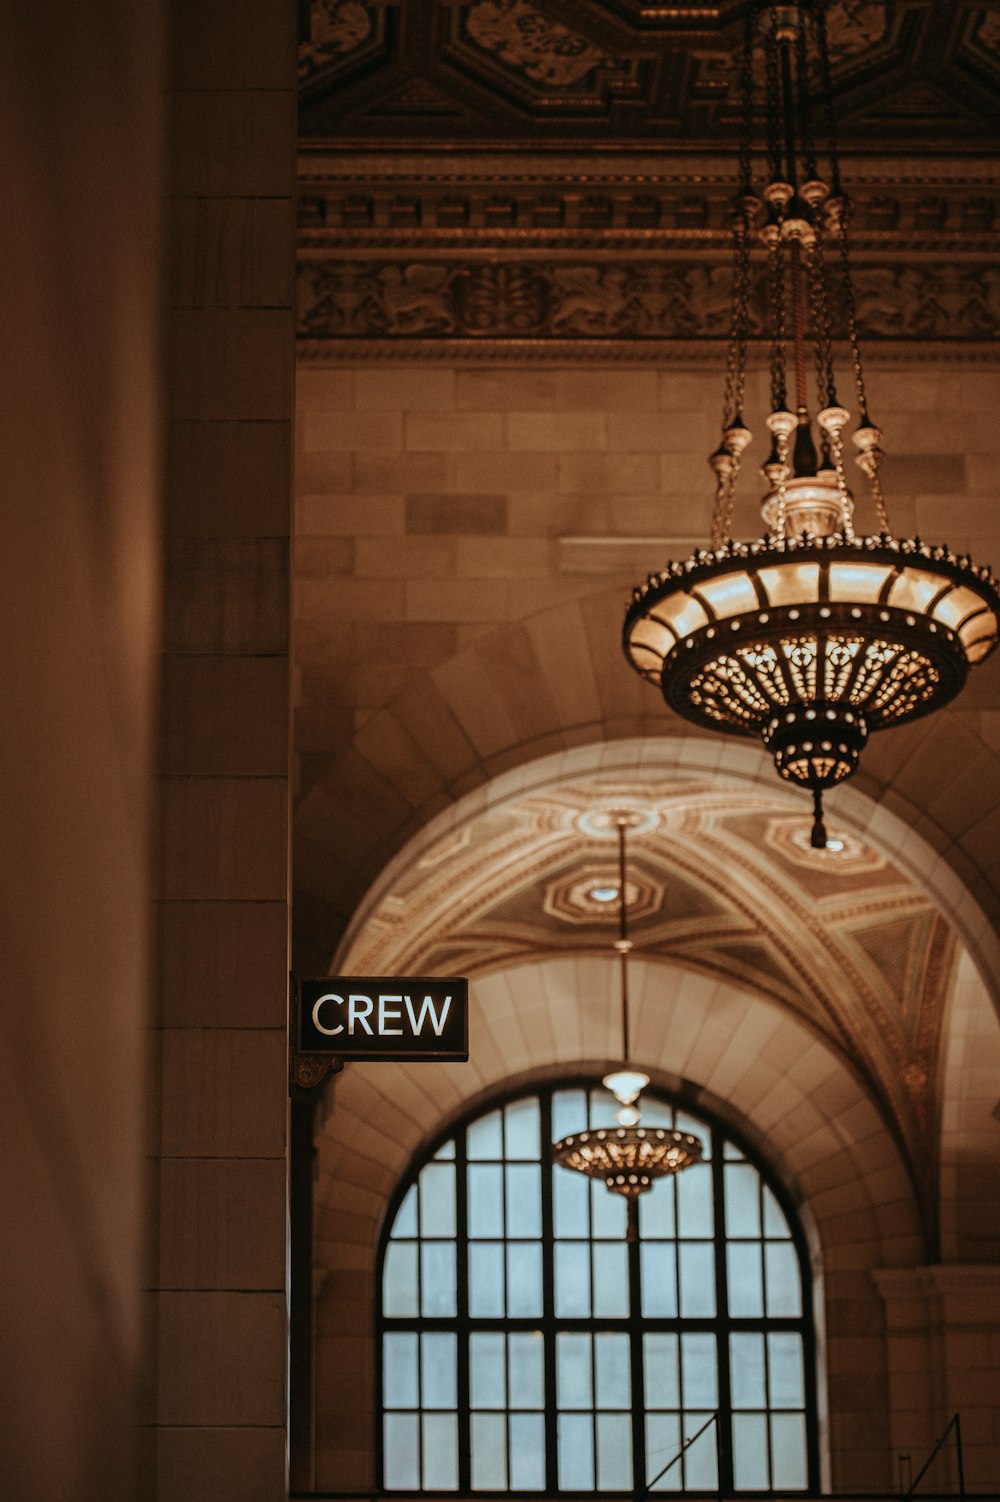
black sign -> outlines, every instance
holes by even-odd
[[[466,979],[378,977],[374,978],[348,977],[301,981],[299,985],[295,1048],[300,1055],[322,1055],[348,1059],[396,1061],[423,1060],[468,1060],[468,984]]]

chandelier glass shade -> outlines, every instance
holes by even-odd
[[[961,691],[969,670],[994,650],[1000,627],[1000,586],[989,570],[917,538],[898,539],[891,532],[881,486],[882,434],[870,418],[856,326],[848,244],[849,201],[841,183],[833,129],[824,0],[796,5],[752,5],[747,8],[741,74],[743,137],[731,220],[734,250],[733,293],[721,443],[709,460],[717,479],[710,548],[653,575],[633,592],[624,627],[625,655],[636,671],[659,687],[670,709],[701,727],[761,739],[780,775],[814,796],[813,846],[825,847],[822,794],[855,772],[869,734],[935,712]],[[756,246],[768,257],[770,296],[770,450],[762,465],[764,535],[749,543],[731,540],[737,476],[752,436],[743,417],[748,352],[750,256]],[[860,536],[854,531],[855,501],[848,487],[844,440],[851,413],[838,402],[830,306],[834,291],[844,307],[858,423],[851,440],[871,495],[876,531]],[[758,195],[753,182],[754,48],[764,50],[765,184]],[[818,106],[823,114],[827,163],[822,170],[812,115]],[[808,405],[807,348],[811,348],[816,374],[815,423]]]

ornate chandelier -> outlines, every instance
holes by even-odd
[[[655,574],[633,592],[624,627],[625,655],[640,674],[659,686],[671,709],[700,727],[761,738],[782,777],[813,793],[812,846],[826,847],[821,794],[854,773],[869,734],[934,712],[961,691],[969,669],[994,650],[1000,617],[1000,585],[989,570],[940,546],[892,535],[881,486],[882,434],[870,418],[857,332],[848,243],[850,203],[841,184],[832,114],[824,0],[788,5],[748,5],[741,70],[743,134],[731,221],[734,249],[733,293],[721,442],[709,461],[717,480],[710,549]],[[744,423],[751,251],[756,241],[768,261],[770,344],[770,451],[760,470],[768,487],[761,504],[766,535],[748,544],[731,539],[736,480],[751,434]],[[837,287],[844,305],[858,423],[850,437],[874,507],[877,533],[857,536],[845,462],[845,431],[852,415],[838,400],[829,304]],[[766,185],[757,197],[753,184],[754,46],[759,38],[765,55]],[[812,346],[816,374],[818,447],[808,403],[807,344]],[[819,102],[827,167],[822,174],[813,121],[813,101]]]
[[[641,1126],[640,1093],[650,1081],[647,1075],[629,1066],[629,1015],[628,956],[633,946],[627,932],[626,853],[626,830],[631,817],[624,813],[617,815],[618,847],[618,935],[614,947],[619,957],[622,1022],[622,1067],[604,1077],[602,1082],[618,1101],[617,1127],[587,1129],[567,1136],[553,1145],[553,1161],[604,1182],[609,1190],[626,1198],[629,1207],[628,1238],[634,1239],[636,1231],[636,1203],[639,1195],[649,1190],[656,1180],[678,1172],[702,1160],[702,1145],[696,1136],[673,1129]]]

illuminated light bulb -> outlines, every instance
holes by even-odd
[[[638,1071],[625,1069],[611,1073],[603,1078],[602,1084],[612,1093],[622,1106],[630,1106],[635,1102],[643,1088],[649,1084],[649,1077]]]

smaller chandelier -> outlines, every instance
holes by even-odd
[[[614,946],[620,961],[623,1066],[603,1077],[602,1083],[618,1101],[617,1127],[594,1128],[568,1135],[553,1145],[553,1159],[558,1164],[603,1181],[611,1192],[622,1195],[628,1202],[628,1240],[635,1240],[637,1197],[652,1188],[656,1181],[702,1161],[702,1144],[696,1136],[667,1128],[641,1126],[639,1098],[650,1077],[629,1065],[629,1015],[628,956],[633,946],[627,931],[626,832],[631,817],[624,813],[617,815],[619,874],[617,887],[619,932]]]
[[[891,532],[880,480],[882,434],[870,418],[858,340],[848,246],[849,201],[841,185],[832,117],[824,0],[798,4],[747,6],[741,76],[743,128],[738,185],[731,216],[734,250],[733,294],[721,443],[709,460],[717,479],[711,548],[648,578],[633,594],[623,630],[626,656],[639,674],[659,686],[670,709],[702,728],[761,738],[782,778],[811,792],[814,806],[813,847],[826,848],[821,795],[854,773],[869,735],[934,712],[959,694],[969,671],[998,644],[1000,585],[988,569],[917,538],[898,540]],[[743,422],[749,324],[750,256],[756,241],[768,260],[771,410],[764,420],[772,442],[761,472],[767,486],[761,505],[766,535],[750,543],[732,541],[731,531],[737,475],[752,435]],[[845,465],[845,436],[851,415],[837,397],[833,356],[831,254],[846,318],[858,423],[851,436],[857,463],[869,484],[878,532],[857,536]],[[763,41],[767,143],[766,179],[759,197],[753,185],[754,43]],[[814,425],[808,404],[807,347],[812,344],[818,389]],[[827,159],[824,177],[813,119],[814,104],[822,110]]]

